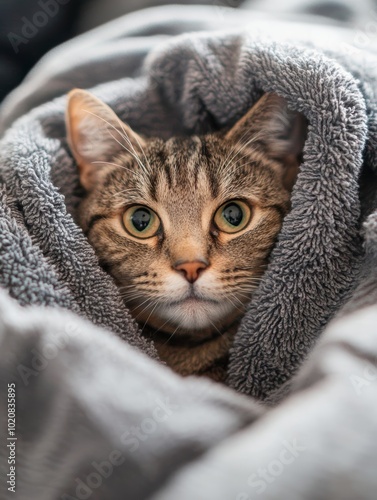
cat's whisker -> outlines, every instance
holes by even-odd
[[[247,142],[244,147],[236,151],[232,158],[228,161],[226,165],[224,165],[221,172],[222,178],[222,182],[225,184],[234,177],[235,173],[241,169],[249,165],[251,160],[245,162],[240,165],[236,165],[241,162],[246,158],[250,157],[250,153],[245,153],[244,155],[237,159],[235,168],[229,168],[237,155],[241,153],[244,148],[248,146]]]
[[[131,289],[135,289],[135,284],[130,284],[132,285],[127,285],[119,286],[118,290],[123,291],[121,290]]]
[[[263,275],[259,276],[246,276],[245,279],[247,280],[256,281],[260,281],[265,278],[264,277]]]
[[[252,296],[252,294],[247,294],[237,293],[243,300],[238,299],[242,304],[244,306],[251,300]]]
[[[238,150],[239,153],[245,150],[251,144],[257,142],[262,136],[264,132],[262,131],[260,131],[252,136],[248,141],[244,142],[243,141],[244,137],[249,134],[247,130],[241,137],[238,144],[240,147]]]
[[[128,291],[132,292],[134,290],[139,292],[145,296],[151,296],[155,294],[152,292],[156,291],[149,288],[146,289],[144,286],[139,286],[143,284],[141,284],[136,282],[131,285],[125,285],[121,287],[117,288],[120,290]]]
[[[169,321],[169,319],[167,320],[156,330],[155,331],[154,333],[157,334]]]
[[[137,311],[145,304],[153,303],[153,300],[151,299],[145,300],[141,303],[134,306],[133,305],[135,302],[143,298],[144,297],[133,297],[131,298],[127,297],[123,297],[123,299],[126,303],[126,305],[135,311]]]
[[[123,289],[128,288],[135,287],[136,283],[134,282],[132,283],[130,283],[125,285],[121,285],[117,288],[119,289]]]
[[[134,288],[135,287],[137,283],[134,281],[131,282],[127,284],[121,285],[118,286],[118,290],[119,289]]]
[[[158,302],[156,302],[150,313],[147,318],[141,330],[142,332],[143,333],[146,326],[147,325],[150,318],[156,309],[158,305]]]
[[[135,317],[135,320],[139,320],[138,319],[144,312],[148,310],[148,309],[153,303],[151,300],[150,302],[147,306],[143,308],[143,310],[138,313]]]
[[[134,301],[141,298],[142,299],[146,298],[144,294],[135,292],[136,293],[122,292],[121,293],[122,298],[126,300],[127,301]]]
[[[237,165],[236,168],[232,169],[229,169],[229,170],[226,175],[223,179],[223,182],[226,183],[228,179],[232,178],[238,171],[247,166],[250,165],[250,161],[245,162],[247,163],[242,163],[241,165]],[[241,161],[248,156],[247,154],[238,160],[239,162]]]
[[[262,281],[263,277],[259,278],[247,277],[245,279],[245,283],[258,283]]]
[[[260,281],[264,278],[262,277],[258,277],[248,276],[244,276],[244,279],[247,281]]]
[[[218,332],[220,336],[223,336],[224,335],[223,332],[220,331],[213,322],[209,320],[209,322],[214,329]]]
[[[132,151],[119,141],[116,138],[109,130],[109,133],[118,144],[133,157],[140,167],[147,173],[146,167],[145,166],[141,161],[138,155],[132,152]],[[121,135],[123,134],[119,134],[123,137],[126,141],[126,138]]]
[[[178,325],[171,335],[166,341],[163,345],[165,345],[172,339],[174,335],[177,331],[179,327],[179,325]]]
[[[237,286],[237,294],[245,294],[245,296],[246,296],[253,293],[257,288],[258,286],[258,284],[254,283],[256,284],[246,286],[246,285],[241,287]]]
[[[219,173],[223,173],[224,167],[224,165],[228,164],[228,161],[232,153],[234,153],[235,149],[236,148],[231,148],[228,154],[224,160],[219,168]],[[248,131],[245,131],[242,135],[240,139],[240,143],[248,133]]]
[[[237,309],[238,307],[233,301],[231,297],[228,295],[227,294],[226,299],[227,301],[231,303],[234,308]],[[242,304],[241,300],[240,303]]]
[[[238,166],[232,170],[228,175],[229,178],[233,176],[240,170],[245,167],[250,165],[250,162],[247,162],[240,165],[236,165]],[[225,181],[226,183],[226,178]]]
[[[144,301],[139,304],[138,303],[135,309],[137,309],[136,310],[143,306],[143,305],[147,303],[147,306],[138,314],[140,315],[144,310],[148,308],[150,303],[153,303],[153,298],[149,297],[144,300]],[[131,301],[136,299],[130,299]],[[146,296],[142,296],[143,298]]]
[[[147,171],[144,165],[141,161],[137,154],[135,154],[131,151],[123,144],[112,134],[110,130],[108,131],[112,138],[136,160],[139,165],[147,172]],[[84,110],[88,113],[94,116],[104,122],[124,139],[130,142],[130,140],[127,136],[123,136],[123,134],[112,124],[107,120],[91,111],[87,110]],[[122,125],[122,129],[124,130],[123,127]]]
[[[131,284],[133,285],[127,285],[119,287],[118,290],[128,292],[130,293],[137,290],[135,284]],[[140,289],[139,291],[140,295],[142,292]]]
[[[223,163],[219,169],[220,173],[222,173],[227,170],[229,166],[236,157],[239,154],[243,151],[251,144],[256,141],[260,139],[261,135],[261,133],[257,133],[259,134],[256,134],[250,139],[245,143],[240,143],[237,148],[236,147],[233,151],[233,155],[229,160],[229,155],[228,155],[226,163],[227,164]],[[243,159],[248,155],[246,154],[241,158]]]
[[[145,160],[147,163],[150,170],[151,171],[152,171],[150,163],[140,142],[136,135],[135,137],[134,137],[143,155]],[[129,139],[124,127],[123,123],[119,120],[121,127],[130,145],[135,153],[136,155],[136,151],[132,143]],[[145,168],[145,172],[148,173],[146,170]]]
[[[145,293],[137,291],[133,292],[132,290],[130,291],[125,291],[121,292],[122,297],[126,300],[129,301],[135,301],[139,299],[145,299],[141,303],[136,305],[137,308],[139,308],[148,300],[154,300],[158,298],[158,296],[150,296],[146,298],[146,297]]]
[[[122,290],[121,292],[128,297],[136,297],[136,294],[143,298],[147,298],[145,297],[148,296],[151,298],[154,298],[154,296],[159,296],[156,294],[150,293],[146,294],[145,291],[137,289],[134,291],[131,289],[127,290]]]
[[[124,149],[126,149],[129,153],[133,155],[139,165],[144,171],[146,175],[150,175],[145,165],[141,160],[134,147],[134,146],[128,136],[123,136],[124,140],[127,141],[127,142],[132,149],[132,151],[127,148],[123,145]],[[148,163],[150,169],[150,165],[142,148],[140,143],[136,137],[134,138],[137,142],[142,151],[142,152],[146,159]]]
[[[126,170],[132,173],[132,170],[122,165],[116,164],[111,162],[103,161],[92,161],[91,164],[101,164],[113,166]]]
[[[235,288],[235,294],[238,295],[246,297],[256,289],[256,286],[238,286],[236,287]]]
[[[256,289],[258,285],[256,284],[251,285],[237,286],[237,292],[241,292],[247,294],[252,292]]]
[[[236,295],[243,297],[247,299],[249,298],[249,295],[238,291],[240,290],[237,287],[237,292],[235,293],[230,293],[230,297],[229,294],[227,296],[229,300],[231,298],[236,300],[243,306],[244,306],[244,302],[240,301],[242,300]]]
[[[232,154],[234,153],[234,149],[231,148],[228,154],[224,160],[219,167],[218,172],[219,175],[222,175],[225,169],[225,165],[229,164],[228,163],[228,161],[231,155]]]
[[[127,143],[132,149],[132,153],[131,151],[127,149],[127,151],[134,154],[134,157],[138,163],[140,167],[144,170],[145,174],[149,175],[149,173],[144,164],[141,160],[140,156],[137,153],[134,146],[127,133],[121,120],[118,117],[118,121],[121,128],[124,134],[120,134],[121,136]],[[148,164],[148,165],[150,169],[150,165],[149,162],[141,145],[136,135],[135,134],[134,138],[136,141]]]
[[[125,195],[127,193],[135,193],[135,189],[128,188],[126,189],[125,189],[115,193],[109,197],[110,199],[115,197],[118,196],[122,197],[122,195]],[[123,198],[122,201],[124,201]]]

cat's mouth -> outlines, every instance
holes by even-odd
[[[222,330],[228,325],[232,323],[244,312],[241,307],[237,308],[231,301],[217,300],[215,298],[204,296],[191,289],[191,290],[179,298],[174,300],[160,300],[153,306],[144,308],[140,314],[139,309],[140,306],[132,307],[133,311],[139,323],[147,323],[153,328],[163,331],[189,335],[195,334],[195,337]]]
[[[167,304],[170,306],[178,306],[186,304],[189,305],[193,305],[193,306],[201,304],[219,304],[219,301],[217,301],[213,299],[201,297],[193,293],[191,293],[191,294],[185,297],[178,300],[171,301]]]
[[[211,298],[202,297],[192,293],[177,300],[167,302],[159,306],[158,310],[158,314],[163,320],[167,321],[173,326],[192,331],[213,328],[216,330],[215,325],[220,322],[224,323],[225,318],[233,312],[234,306]]]

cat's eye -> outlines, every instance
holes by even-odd
[[[250,221],[251,213],[250,207],[245,202],[238,200],[230,201],[221,206],[216,212],[214,218],[214,222],[219,230],[228,233],[237,233],[246,227]]]
[[[127,209],[123,215],[123,225],[128,233],[135,237],[143,239],[149,238],[155,236],[160,226],[160,220],[156,213],[148,207],[141,205],[136,205]]]

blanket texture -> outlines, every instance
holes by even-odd
[[[316,27],[317,40],[307,40],[307,25],[266,20],[262,17],[221,7],[175,7],[134,14],[70,42],[51,52],[0,108],[0,189],[0,285],[5,290],[0,293],[0,392],[4,402],[8,382],[15,381],[19,392],[20,471],[18,476],[19,498],[117,498],[127,491],[127,498],[206,498],[246,500],[250,498],[331,499],[375,498],[377,454],[372,445],[376,430],[377,354],[376,308],[377,300],[377,161],[377,54],[352,46],[353,33],[340,27]],[[265,91],[275,91],[309,119],[309,127],[303,162],[292,196],[292,209],[284,223],[264,277],[251,302],[234,341],[228,372],[228,389],[197,379],[181,379],[159,364],[154,346],[142,338],[111,279],[99,266],[93,250],[75,222],[80,193],[76,168],[66,144],[64,121],[65,93],[74,87],[90,88],[139,133],[166,138],[179,134],[204,133],[233,125]],[[52,465],[58,461],[61,466],[51,475]],[[27,474],[29,461],[36,466]]]

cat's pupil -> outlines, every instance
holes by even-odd
[[[238,226],[241,222],[243,218],[243,212],[241,208],[237,204],[231,203],[226,206],[223,210],[222,214],[224,218],[227,222],[233,226]]]
[[[150,211],[144,208],[143,208],[136,209],[131,218],[132,223],[137,230],[137,231],[141,232],[147,228],[150,222],[152,217]]]

